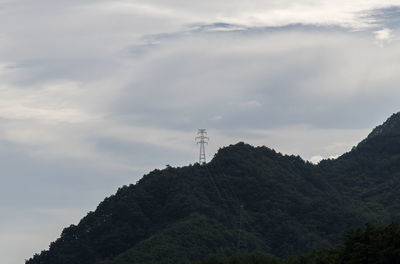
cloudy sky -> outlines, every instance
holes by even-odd
[[[399,110],[400,86],[400,1],[364,0],[347,1],[343,0],[276,0],[258,1],[222,0],[216,1],[148,0],[144,1],[126,0],[0,0],[0,211],[0,263],[19,264],[41,250],[58,237],[63,227],[75,223],[105,197],[115,192],[119,186],[135,182],[145,173],[155,168],[164,168],[166,164],[181,166],[196,162],[198,150],[194,140],[198,128],[207,128],[211,140],[206,152],[209,160],[220,147],[241,141],[257,145],[265,145],[287,154],[295,154],[315,162],[324,157],[334,157],[347,151],[368,134],[371,129]]]

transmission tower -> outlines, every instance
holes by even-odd
[[[207,134],[206,129],[198,129],[197,137],[195,139],[197,143],[198,144],[200,145],[199,162],[199,164],[203,164],[206,163],[205,148],[205,144],[208,144],[209,139],[210,138],[206,136]]]

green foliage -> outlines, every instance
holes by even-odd
[[[222,256],[234,253],[229,249],[234,247],[233,242],[235,239],[235,235],[223,225],[214,220],[195,213],[183,220],[173,224],[162,231],[139,243],[134,247],[118,256],[109,264],[145,263],[176,264],[187,263],[193,260],[200,259],[204,256],[211,253]],[[220,246],[225,244],[225,248]]]
[[[315,250],[309,253],[298,256],[294,256],[286,259],[279,259],[261,254],[240,255],[236,255],[232,257],[224,258],[209,258],[194,264],[396,264],[400,263],[400,224],[393,222],[387,226],[377,227],[367,224],[364,230],[360,229],[349,231],[344,245],[341,245],[322,250]]]
[[[120,188],[117,193],[101,202],[95,211],[91,212],[76,225],[66,228],[58,239],[50,245],[50,249],[34,256],[25,264],[86,264],[109,263],[113,264],[132,263],[183,263],[200,260],[209,256],[227,256],[237,251],[239,233],[238,220],[242,220],[242,250],[246,252],[264,251],[281,258],[331,246],[344,240],[346,229],[362,227],[364,223],[383,224],[400,219],[400,116],[396,115],[372,132],[370,136],[351,151],[335,160],[326,160],[317,165],[303,161],[300,157],[283,155],[265,147],[255,147],[242,143],[220,149],[212,161],[205,165],[196,164],[180,168],[167,167],[163,170],[154,170],[135,184]],[[328,263],[335,255],[324,258],[317,253],[297,258],[294,263]]]
[[[348,234],[348,238],[345,244],[345,249],[343,255],[343,264],[393,264],[400,263],[400,224],[393,222],[387,226],[381,227],[375,227],[371,225],[367,225],[364,231],[360,229],[351,231]]]

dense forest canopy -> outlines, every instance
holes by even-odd
[[[337,245],[327,249],[319,250],[315,250],[311,252],[297,256],[293,256],[285,259],[281,259],[265,254],[259,252],[255,252],[250,254],[238,254],[228,257],[223,258],[213,257],[209,257],[202,261],[192,264],[306,264],[396,264],[400,263],[400,224],[393,222],[387,226],[377,227],[367,224],[364,229],[350,230],[346,235],[346,240],[344,244]]]
[[[361,227],[366,223],[377,224],[386,224],[400,219],[400,114],[395,114],[382,125],[373,130],[369,136],[349,152],[334,160],[325,160],[316,165],[309,163],[296,156],[283,155],[266,147],[253,147],[242,142],[220,149],[211,162],[204,165],[195,164],[184,167],[152,171],[135,184],[121,187],[116,194],[102,201],[94,212],[89,212],[78,224],[65,228],[59,239],[50,244],[50,248],[28,259],[25,264],[85,264],[172,263],[176,264],[202,260],[208,256],[224,257],[240,252],[263,252],[275,257],[282,258],[332,246],[344,241],[346,230]],[[347,239],[352,242],[357,236],[357,232]]]

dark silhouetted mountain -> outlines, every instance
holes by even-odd
[[[400,113],[395,113],[387,120],[381,125],[377,126],[368,136],[367,138],[369,139],[376,136],[385,135],[395,135],[395,134],[399,135],[400,133]]]
[[[302,263],[311,264],[400,264],[400,224],[394,221],[390,224],[382,227],[377,227],[367,224],[364,229],[351,230],[347,234],[345,243],[340,245],[335,246],[328,249],[319,250],[315,250],[311,252],[297,256],[293,256],[285,259],[279,259],[275,257],[261,253],[239,254],[224,258],[210,257],[200,262],[196,262],[196,264],[304,264]]]
[[[50,248],[28,260],[26,264],[70,264],[187,263],[203,259],[208,256],[227,256],[239,252],[262,251],[278,257],[284,257],[330,246],[344,241],[345,230],[362,226],[366,223],[381,224],[400,219],[400,114],[395,114],[382,125],[377,127],[369,136],[351,151],[334,160],[324,160],[316,166],[296,156],[283,155],[265,147],[253,147],[242,142],[220,149],[210,163],[203,165],[196,164],[180,168],[167,167],[163,170],[154,170],[134,184],[120,188],[117,193],[101,202],[95,211],[87,214],[78,224],[65,228],[59,239],[50,244]]]

